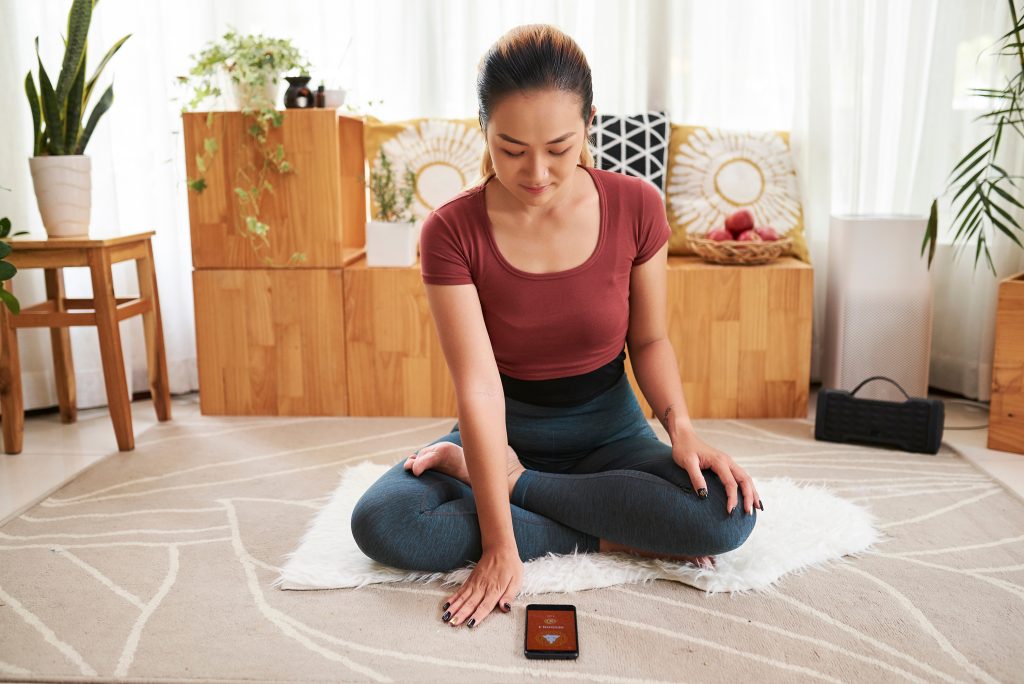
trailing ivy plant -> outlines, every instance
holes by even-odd
[[[281,127],[284,117],[266,90],[284,74],[295,69],[306,75],[310,65],[289,40],[267,37],[261,34],[244,35],[231,28],[219,41],[212,41],[200,52],[191,56],[194,62],[188,76],[178,76],[179,83],[193,87],[192,98],[182,111],[193,110],[208,98],[222,95],[217,83],[219,77],[225,75],[237,88],[247,135],[252,143],[249,158],[238,167],[233,190],[243,219],[238,231],[249,240],[254,251],[267,266],[276,266],[271,258],[261,254],[261,250],[270,246],[268,235],[272,227],[261,219],[261,203],[264,192],[274,192],[271,174],[283,175],[293,172],[282,144],[268,145],[268,135],[271,129]],[[204,138],[202,152],[196,155],[197,177],[188,179],[188,188],[197,193],[203,192],[207,186],[205,174],[218,150],[217,138],[210,136]],[[305,261],[305,254],[296,252],[290,256],[286,265]],[[211,129],[213,114],[212,110],[206,118],[206,128]]]
[[[960,199],[960,208],[952,223],[958,228],[952,243],[963,245],[974,240],[975,252],[974,269],[983,252],[994,277],[996,273],[991,257],[985,228],[995,229],[1006,235],[1019,247],[1024,248],[1018,235],[1022,228],[1006,208],[1012,205],[1024,209],[1018,198],[1021,192],[1014,180],[1023,177],[1011,175],[995,162],[1004,132],[1015,133],[1024,138],[1024,16],[1024,2],[1015,8],[1014,0],[1007,0],[1013,27],[998,40],[997,58],[1009,57],[1013,65],[1012,76],[1002,89],[972,88],[973,94],[992,100],[992,109],[974,120],[985,119],[995,129],[961,159],[949,175],[955,174],[946,190],[960,186],[953,198],[954,206]],[[936,198],[931,205],[930,215],[921,248],[921,255],[928,249],[928,265],[930,269],[936,248],[938,211]]]
[[[381,153],[380,171],[372,169],[370,175],[370,189],[378,208],[378,216],[381,221],[388,222],[412,222],[416,220],[410,209],[415,192],[416,182],[416,175],[407,163],[405,167],[404,182],[401,187],[398,186],[392,164],[382,148]]]

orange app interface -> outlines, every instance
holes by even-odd
[[[530,650],[540,650],[573,651],[577,648],[572,611],[538,610],[529,611],[527,629],[529,637],[528,641]]]

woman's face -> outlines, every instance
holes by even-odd
[[[503,98],[493,110],[487,128],[487,143],[497,178],[510,193],[525,204],[538,207],[558,203],[567,197],[586,138],[584,124],[580,116],[580,101],[575,95],[559,90],[546,90],[527,93],[514,93]],[[540,193],[529,192],[528,188],[543,187]],[[597,108],[592,107],[591,122]]]

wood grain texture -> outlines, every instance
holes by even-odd
[[[999,285],[996,317],[990,409],[987,447],[991,449],[1024,454],[1024,272],[1003,280]]]
[[[692,418],[733,418],[806,417],[809,387],[813,291],[813,267],[789,256],[768,264],[751,266],[726,266],[706,263],[698,258],[670,256],[668,284],[668,332],[679,363],[685,400]]]
[[[198,270],[193,273],[201,412],[205,415],[348,415],[346,384],[342,269],[236,269],[232,270]]]
[[[362,184],[362,121],[339,116],[335,110],[319,109],[303,110],[285,109],[283,125],[269,130],[268,145],[284,144],[285,158],[295,171],[282,175],[272,172],[266,175],[274,190],[262,193],[259,218],[270,226],[267,236],[270,246],[260,251],[276,265],[286,264],[293,252],[307,255],[298,268],[338,268],[343,265],[346,249],[362,248],[365,219],[365,188]],[[187,191],[194,268],[266,268],[244,234],[244,216],[234,190],[236,186],[248,187],[239,178],[239,170],[255,178],[257,158],[241,112],[214,112],[208,128],[208,112],[185,113],[182,118],[188,178],[199,176],[196,157],[203,154],[205,138],[216,139],[218,147],[205,172],[207,187],[201,192]]]

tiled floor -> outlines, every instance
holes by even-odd
[[[0,454],[0,524],[22,512],[116,449],[116,444],[107,408],[80,410],[77,423],[64,426],[56,412],[33,416],[26,420],[23,452],[17,455]],[[951,403],[956,397],[946,394],[929,394],[947,401],[944,440],[958,449],[970,460],[1024,498],[1024,455],[986,449],[987,429],[957,430],[951,428],[988,423],[987,409]],[[198,393],[173,397],[172,418],[177,422],[201,422],[205,418],[200,414]],[[133,401],[132,408],[135,435],[139,435],[156,422],[152,401]],[[809,418],[813,419],[817,389],[813,386],[809,402]]]

